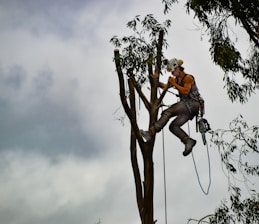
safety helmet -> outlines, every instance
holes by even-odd
[[[170,60],[169,60],[167,64],[167,70],[168,72],[172,72],[177,66],[181,66],[183,64],[183,60],[174,58]]]

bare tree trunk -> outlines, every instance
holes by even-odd
[[[147,224],[152,224],[154,223],[153,214],[154,213],[153,208],[153,201],[154,181],[154,171],[152,154],[153,149],[150,148],[147,149],[149,150],[151,149],[151,151],[147,151],[144,156],[144,202],[145,212],[144,223]]]

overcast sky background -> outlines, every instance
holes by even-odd
[[[163,16],[163,8],[160,0],[108,0],[53,0],[0,0],[0,165],[0,224],[94,224],[99,220],[104,224],[112,224],[117,223],[134,224],[140,223],[136,203],[134,181],[130,162],[129,145],[130,126],[126,118],[123,126],[117,119],[124,115],[120,107],[118,82],[114,64],[112,60],[114,47],[108,42],[113,35],[123,36],[129,34],[125,24],[137,15],[154,14],[161,22],[168,18],[172,20],[172,26],[167,37],[170,45],[164,54],[169,58],[175,57],[183,59],[186,72],[195,75],[200,91],[206,102],[206,115],[213,129],[228,128],[228,123],[241,112],[250,125],[259,123],[258,112],[258,98],[255,94],[246,105],[230,102],[223,87],[223,73],[210,61],[209,48],[205,35],[201,41],[202,32],[195,30],[198,23],[186,14],[183,4],[175,5],[169,16]],[[187,223],[188,218],[200,218],[213,212],[223,199],[227,197],[227,180],[222,171],[217,148],[210,148],[211,160],[212,184],[208,197],[203,194],[198,184],[191,156],[185,158],[182,156],[183,146],[165,127],[165,138],[168,223]],[[164,203],[162,149],[161,135],[159,133],[154,153],[155,173],[155,219],[164,224]],[[190,124],[191,135],[199,141],[194,152],[201,180],[206,189],[208,182],[208,169],[206,148],[202,145],[200,135],[195,133],[193,120]],[[240,46],[245,52],[247,37],[240,32]],[[140,128],[146,129],[148,125],[146,117],[139,115]],[[172,95],[168,95],[166,99],[170,104],[178,100]]]

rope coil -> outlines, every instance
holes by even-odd
[[[199,185],[202,191],[205,195],[208,195],[211,184],[211,172],[210,157],[208,144],[205,138],[205,132],[200,133],[202,134],[202,138],[203,138],[204,145],[206,145],[207,153],[208,162],[209,176],[209,182],[206,192],[204,189],[201,183],[195,160],[193,152],[192,153],[191,152],[193,161],[196,174]],[[190,130],[189,121],[188,123],[188,131],[190,137]]]

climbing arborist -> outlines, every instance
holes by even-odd
[[[168,83],[166,84],[158,81],[159,75],[156,71],[153,76],[154,80],[157,84],[158,87],[164,88],[168,85],[177,89],[179,93],[180,101],[172,105],[167,109],[163,111],[159,120],[153,124],[153,126],[147,131],[141,130],[141,134],[146,141],[150,141],[153,135],[158,132],[166,125],[170,118],[176,117],[169,126],[169,130],[181,140],[185,145],[185,149],[183,153],[183,157],[189,155],[196,143],[196,140],[192,139],[188,135],[181,127],[183,125],[189,120],[191,120],[198,114],[200,105],[199,100],[200,100],[200,96],[195,80],[193,76],[185,73],[183,66],[182,68],[183,61],[174,58],[167,62],[167,71],[173,75],[168,78]]]

